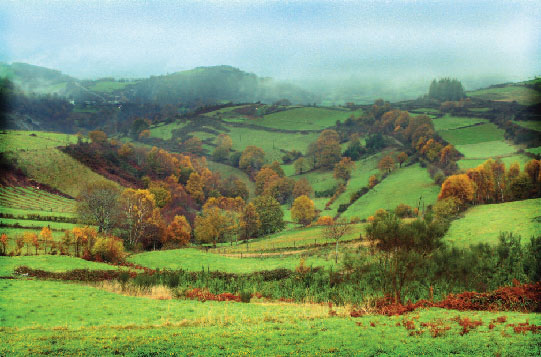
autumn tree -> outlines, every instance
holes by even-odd
[[[330,224],[324,226],[322,233],[324,238],[335,240],[335,263],[337,263],[338,257],[339,240],[345,235],[351,231],[351,227],[348,223],[344,218],[342,218],[335,220],[331,221]]]
[[[285,177],[278,177],[278,178],[267,183],[265,186],[262,194],[271,196],[277,200],[281,205],[290,201],[295,183],[293,179]]]
[[[83,186],[77,199],[77,211],[80,221],[86,224],[90,224],[98,226],[98,232],[108,232],[116,225],[118,216],[118,199],[120,192],[118,186],[112,182],[103,180],[90,183]]]
[[[301,178],[295,182],[292,193],[293,198],[296,198],[300,196],[305,195],[309,197],[313,195],[313,191],[312,187],[309,182],[306,178]]]
[[[226,134],[220,134],[216,139],[216,147],[212,154],[214,161],[221,162],[227,160],[229,156],[229,153],[233,145],[232,140],[230,136]]]
[[[295,173],[297,174],[301,174],[305,171],[306,161],[303,157],[300,157],[294,161],[294,165]]]
[[[183,152],[195,154],[201,154],[203,151],[203,146],[202,140],[195,136],[193,136],[188,139],[181,145],[181,149]]]
[[[255,179],[255,194],[257,195],[261,195],[264,191],[266,186],[268,186],[271,182],[279,179],[280,177],[275,171],[270,168],[266,167],[264,167],[256,174]]]
[[[250,145],[245,148],[240,158],[239,163],[239,168],[245,171],[249,174],[251,174],[259,170],[263,166],[265,159],[265,154],[263,150],[259,147]]]
[[[151,134],[150,130],[146,129],[142,131],[141,131],[138,136],[139,139],[149,138]]]
[[[205,196],[204,198],[204,193],[203,189],[204,185],[203,181],[200,175],[196,172],[192,172],[189,177],[186,187],[186,191],[199,203],[203,203]]]
[[[120,196],[120,210],[123,214],[123,222],[127,230],[127,237],[126,241],[129,247],[134,247],[140,242],[145,230],[149,225],[153,224],[156,219],[160,217],[159,211],[156,207],[154,197],[148,190],[134,189],[129,188],[124,190]]]
[[[369,181],[368,186],[370,189],[374,187],[378,182],[377,177],[374,175],[372,175],[369,177]]]
[[[475,188],[473,183],[471,179],[465,174],[460,174],[458,175],[452,175],[447,178],[443,183],[440,192],[438,196],[438,200],[444,199],[448,197],[454,197],[459,205],[463,206],[468,203],[472,201],[474,197]]]
[[[100,130],[89,131],[89,137],[92,143],[96,143],[101,144],[106,142],[107,140],[107,134],[104,132]]]
[[[241,197],[246,201],[249,197],[249,193],[248,188],[245,182],[233,175],[228,177],[221,181],[220,188],[220,192],[223,196],[230,197]]]
[[[8,237],[6,233],[2,233],[0,236],[0,247],[2,248],[0,252],[2,256],[7,254],[7,251]]]
[[[292,219],[305,226],[311,223],[316,216],[315,207],[314,203],[307,195],[303,195],[296,198],[292,205],[291,212]]]
[[[275,160],[270,164],[264,165],[263,168],[267,168],[271,169],[278,174],[279,177],[285,177],[285,173],[282,168],[279,162]]]
[[[524,171],[526,172],[530,179],[533,185],[535,186],[541,183],[541,160],[537,160],[533,159],[526,163]]]
[[[351,176],[351,173],[354,167],[355,167],[355,163],[348,157],[344,157],[335,165],[334,170],[334,177],[339,180],[342,179],[340,180],[348,181]]]
[[[165,243],[171,244],[175,246],[180,246],[182,247],[188,245],[190,240],[191,234],[191,228],[185,216],[175,216],[173,220],[166,230],[165,236]]]
[[[341,151],[339,135],[335,130],[327,129],[322,132],[316,141],[309,146],[307,156],[312,158],[313,168],[320,168],[331,169],[341,159]]]
[[[395,162],[393,158],[389,155],[387,155],[381,159],[378,164],[378,169],[383,173],[390,173],[395,167]]]
[[[233,223],[230,216],[223,210],[215,206],[204,209],[200,215],[196,216],[194,228],[194,234],[197,240],[202,243],[211,243],[215,247],[217,242],[224,242],[228,234],[233,229]]]
[[[244,240],[252,238],[257,237],[261,224],[260,217],[253,203],[248,203],[243,210],[242,215],[240,221],[240,231],[241,239],[245,239]]]
[[[397,159],[399,163],[400,167],[401,167],[402,164],[407,161],[408,157],[407,153],[403,152],[402,152],[398,154]]]
[[[447,145],[441,149],[440,154],[440,163],[444,165],[446,165],[452,161],[456,161],[458,158],[460,154],[454,147],[453,145],[449,144]]]
[[[171,194],[164,182],[159,182],[153,181],[149,183],[148,189],[154,197],[157,207],[162,208],[170,202],[171,198]]]
[[[34,236],[38,237],[37,236],[35,233],[31,232],[24,232],[23,235],[23,239],[24,243],[26,246],[26,254],[29,255],[29,249],[32,244],[34,240]]]
[[[123,262],[126,255],[124,250],[124,246],[122,241],[120,238],[112,236],[103,236],[97,238],[95,243],[91,246],[91,253],[95,261],[102,261],[111,263],[116,264]]]
[[[40,237],[43,242],[43,245],[45,254],[47,253],[46,250],[48,246],[50,246],[53,241],[52,240],[52,234],[51,229],[47,227],[43,227],[41,231],[40,232]],[[32,241],[30,242],[34,243],[34,237],[32,237]]]
[[[285,225],[283,219],[283,212],[278,201],[274,198],[270,196],[263,195],[256,198],[253,203],[260,217],[260,234],[264,235],[272,233],[279,231],[283,229]]]

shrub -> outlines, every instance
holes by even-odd
[[[110,237],[101,237],[97,238],[96,242],[92,248],[92,255],[95,260],[108,262],[115,263],[119,263],[123,261],[125,257],[124,247],[121,239],[112,236]]]
[[[240,292],[240,298],[241,302],[245,303],[249,303],[251,299],[252,294],[248,291],[244,290]]]
[[[411,217],[413,216],[413,210],[411,206],[404,204],[399,204],[395,209],[395,213],[398,217],[402,218]]]

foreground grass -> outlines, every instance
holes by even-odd
[[[523,244],[528,242],[532,236],[541,235],[541,221],[539,220],[541,203],[541,199],[531,199],[527,200],[499,204],[481,205],[470,208],[465,214],[463,218],[453,221],[450,228],[445,237],[449,243],[459,246],[466,246],[471,244],[486,243],[494,244],[498,242],[499,233],[506,231],[521,235]]]
[[[206,252],[195,249],[188,248],[182,249],[147,252],[133,255],[128,258],[128,261],[143,266],[155,269],[169,269],[173,270],[182,269],[188,271],[202,271],[200,270],[220,271],[234,273],[245,273],[282,268],[293,270],[299,265],[301,257],[297,256],[250,258],[234,258]],[[317,257],[307,257],[304,263],[308,266],[330,266],[334,265],[334,260]]]
[[[541,322],[541,315],[506,312],[460,312],[436,309],[418,311],[405,316],[366,316],[359,318],[347,317],[347,311],[338,308],[338,317],[329,317],[327,306],[268,303],[201,302],[177,300],[155,300],[117,295],[86,286],[47,281],[5,281],[0,281],[0,311],[6,312],[0,318],[0,330],[3,336],[0,355],[44,354],[65,355],[81,354],[102,355],[121,353],[137,355],[157,354],[208,355],[241,354],[273,355],[300,354],[378,355],[382,354],[405,355],[495,355],[537,356],[540,352],[541,339],[539,334],[517,334],[505,324],[498,324],[491,330],[487,325],[498,317],[505,316],[508,323],[518,324],[527,321],[538,326]],[[461,337],[459,324],[450,320],[458,316],[482,321],[482,325]],[[433,338],[428,328],[421,328],[422,322],[440,324],[451,328],[441,336]],[[419,335],[402,326],[404,319],[413,320],[417,331],[425,331]]]

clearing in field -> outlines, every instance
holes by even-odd
[[[420,167],[418,163],[401,169],[397,169],[392,173],[373,189],[360,198],[345,211],[342,216],[347,218],[358,217],[362,219],[373,215],[375,211],[381,208],[389,210],[395,208],[398,204],[403,203],[416,208],[421,200],[420,209],[434,203],[440,190],[439,186],[435,185],[433,181],[430,177],[426,169]]]
[[[511,232],[515,234],[521,235],[523,244],[528,242],[532,236],[537,236],[541,234],[541,199],[531,199],[527,200],[504,203],[475,206],[467,210],[464,217],[453,221],[450,228],[445,237],[448,242],[457,246],[466,246],[471,244],[486,243],[494,244],[497,243],[500,232]]]

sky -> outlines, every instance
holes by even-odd
[[[514,81],[528,79],[541,74],[541,1],[460,0],[440,1],[256,1],[122,1],[0,0],[0,62],[24,62],[56,69],[78,78],[121,77],[142,77],[165,74],[201,66],[230,65],[255,74],[322,87],[340,85],[344,87],[360,82],[393,85],[417,80],[425,83],[435,77],[449,76],[462,79],[468,87],[477,86],[484,81]]]

